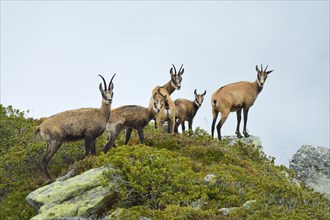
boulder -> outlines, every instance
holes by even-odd
[[[326,198],[330,200],[330,149],[326,147],[315,146],[307,145],[303,145],[293,156],[290,162],[289,168],[294,171],[295,171],[296,175],[296,179],[303,182],[308,186],[312,188],[316,191],[324,194]]]
[[[39,213],[38,215],[32,218],[33,219],[85,219],[96,218],[100,211],[104,208],[111,198],[115,198],[117,194],[115,183],[109,183],[104,174],[104,172],[109,172],[111,168],[101,167],[87,171],[82,174],[63,181],[58,181],[40,188],[30,193],[26,198],[29,204],[33,206]]]
[[[261,151],[262,151],[262,143],[259,136],[252,136],[247,137],[237,138],[237,136],[225,136],[224,139],[229,141],[228,145],[230,146],[234,145],[238,142],[242,142],[245,145],[253,145],[258,149]]]

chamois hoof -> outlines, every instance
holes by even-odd
[[[242,138],[243,137],[240,132],[236,132],[237,138]]]
[[[245,137],[249,137],[250,135],[247,133],[244,134]]]

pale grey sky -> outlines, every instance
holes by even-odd
[[[31,110],[28,116],[38,118],[52,115],[65,110],[86,107],[100,107],[101,98],[98,88],[100,81],[98,74],[103,74],[108,80],[114,73],[118,73],[114,80],[115,91],[113,107],[129,104],[148,105],[152,89],[157,85],[163,85],[170,79],[169,71],[172,63],[179,67],[183,63],[185,68],[181,90],[174,92],[171,99],[182,98],[193,99],[194,88],[200,92],[207,90],[204,102],[195,118],[193,128],[198,126],[209,132],[212,120],[210,96],[219,87],[237,81],[254,81],[256,77],[255,65],[263,65],[275,70],[268,78],[264,88],[254,106],[250,109],[248,127],[250,134],[260,136],[267,155],[276,157],[276,163],[287,165],[293,154],[304,144],[309,144],[329,147],[329,1],[192,1],[96,1],[1,1],[1,105],[11,105],[21,110]],[[223,135],[234,135],[236,124],[236,114],[232,113],[222,129]]]

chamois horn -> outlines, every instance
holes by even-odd
[[[268,65],[267,65],[264,71],[265,73],[267,71]]]
[[[183,66],[183,64],[182,64],[179,70],[179,74],[180,73]]]
[[[116,73],[112,76],[112,77],[110,81],[108,86],[108,90],[110,90],[110,87],[112,83],[113,78],[115,77]]]
[[[104,90],[108,89],[107,88],[106,82],[103,76],[99,74],[98,77],[99,75],[102,79],[104,84]]]

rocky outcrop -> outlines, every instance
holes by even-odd
[[[82,174],[66,180],[64,181],[57,181],[49,185],[47,185],[32,192],[26,197],[28,203],[32,205],[39,213],[38,215],[32,218],[33,220],[46,219],[96,219],[96,218],[109,202],[110,199],[115,197],[117,193],[115,183],[109,183],[104,175],[105,172],[109,172],[111,168],[101,167],[100,168],[92,169]]]
[[[322,147],[316,146],[318,147],[307,145],[303,145],[293,156],[290,162],[289,168],[294,171],[295,171],[296,175],[296,179],[304,182],[308,186],[312,188],[317,192],[324,193],[326,198],[330,200],[330,149],[326,147]]]

